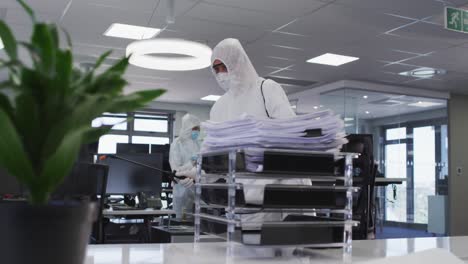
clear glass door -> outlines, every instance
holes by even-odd
[[[413,170],[413,178],[414,190],[413,194],[414,208],[414,223],[420,223],[427,224],[428,210],[428,195],[435,195],[436,171],[436,147],[435,126],[426,126],[424,127],[415,127],[413,130],[413,157],[414,161]]]

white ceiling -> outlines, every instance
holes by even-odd
[[[468,4],[468,0],[301,0],[175,0],[176,24],[166,25],[165,21],[167,13],[166,0],[72,0],[69,6],[70,0],[28,0],[37,11],[40,18],[59,23],[71,34],[77,59],[85,62],[110,49],[114,50],[113,59],[124,55],[125,47],[132,41],[102,36],[106,29],[115,22],[166,29],[158,37],[181,38],[203,42],[213,47],[224,38],[230,37],[239,38],[244,45],[259,73],[263,76],[270,75],[312,81],[318,85],[344,79],[367,80],[428,89],[468,93],[468,34],[446,31],[443,26],[443,5],[463,6]],[[209,94],[221,94],[222,90],[217,85],[209,69],[181,73],[140,69],[132,66],[127,73],[131,84],[126,91],[163,87],[169,91],[160,100],[171,102],[204,103],[198,99]],[[7,8],[6,21],[12,26],[19,37],[25,39],[30,33],[30,22],[15,0],[1,0],[0,8]],[[308,64],[305,60],[329,52],[360,57],[358,61],[339,67]],[[398,75],[398,73],[423,66],[447,69],[448,74],[432,79],[418,79]],[[303,90],[307,87],[284,86],[288,93]]]

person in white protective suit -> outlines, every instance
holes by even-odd
[[[213,105],[210,114],[210,121],[222,122],[238,118],[241,114],[246,113],[257,117],[274,118],[286,118],[296,116],[290,105],[289,101],[281,86],[273,80],[269,80],[259,77],[249,58],[240,43],[237,39],[225,39],[214,48],[212,56],[212,69],[219,86],[227,92]]]
[[[213,73],[220,87],[226,91],[224,95],[215,103],[210,112],[210,121],[223,122],[238,118],[243,114],[248,114],[260,118],[272,118],[277,119],[294,117],[295,114],[283,89],[279,84],[272,80],[261,78],[257,73],[249,58],[238,40],[230,38],[222,41],[214,48],[211,60]],[[263,188],[259,188],[261,185],[278,182],[274,180],[238,180],[244,184],[244,194],[247,203],[254,204],[263,204]],[[262,214],[266,218],[280,220],[281,215],[275,214]],[[242,218],[251,221],[260,220],[262,217],[253,215]],[[281,183],[293,184],[302,183],[294,180],[288,180]]]
[[[182,123],[179,136],[171,145],[169,159],[171,169],[176,172],[176,176],[185,176],[185,179],[178,180],[178,183],[173,186],[173,208],[176,213],[177,218],[183,218],[185,212],[191,212],[193,208],[194,198],[194,181],[196,174],[196,164],[197,156],[200,150],[201,145],[200,132],[200,121],[195,115],[187,114],[182,117]]]

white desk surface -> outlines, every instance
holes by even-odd
[[[156,210],[152,209],[138,210],[112,210],[106,209],[104,210],[103,211],[103,215],[106,216],[110,216],[129,215],[149,215],[147,216],[153,215],[157,216],[158,215],[168,215],[175,214],[175,211],[171,210]]]
[[[89,245],[88,250],[88,263],[93,264],[177,264],[185,263],[196,264],[212,264],[227,263],[232,264],[281,263],[313,264],[318,263],[343,263],[342,250],[336,249],[330,249],[314,250],[310,256],[290,256],[286,254],[279,258],[272,258],[273,251],[271,249],[251,248],[236,246],[233,257],[227,258],[226,253],[227,243],[203,243],[196,245],[191,243],[169,244],[139,244]],[[468,237],[454,237],[434,238],[399,239],[353,241],[353,253],[352,262],[356,263],[388,257],[405,255],[430,249],[441,248],[449,251],[468,264]]]

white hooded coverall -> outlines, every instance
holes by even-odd
[[[200,126],[200,120],[196,117],[187,113],[182,119],[182,123],[179,136],[171,145],[170,150],[169,160],[172,171],[186,171],[190,170],[196,166],[196,157],[200,151],[201,143],[200,137],[194,140],[191,137],[192,128]],[[188,212],[192,211],[194,199],[194,187],[187,188],[178,183],[173,186],[173,209],[175,210],[177,218],[182,218],[184,210]]]
[[[227,67],[228,84],[222,82],[217,74],[213,71],[218,83],[226,92],[214,105],[210,112],[210,121],[223,122],[237,118],[245,113],[260,118],[287,118],[295,116],[285,92],[279,84],[272,80],[266,80],[258,75],[242,46],[237,39],[225,39],[214,48],[212,56],[212,66],[215,60],[221,61]],[[254,204],[263,204],[263,188],[258,186],[271,183],[278,183],[278,181],[272,180],[245,180],[238,180],[244,184],[244,194],[247,203]],[[279,220],[280,215],[276,214],[257,214],[257,216],[245,216],[242,218],[250,221],[261,220],[262,217],[266,218]],[[286,181],[290,184],[299,183],[295,181]]]

